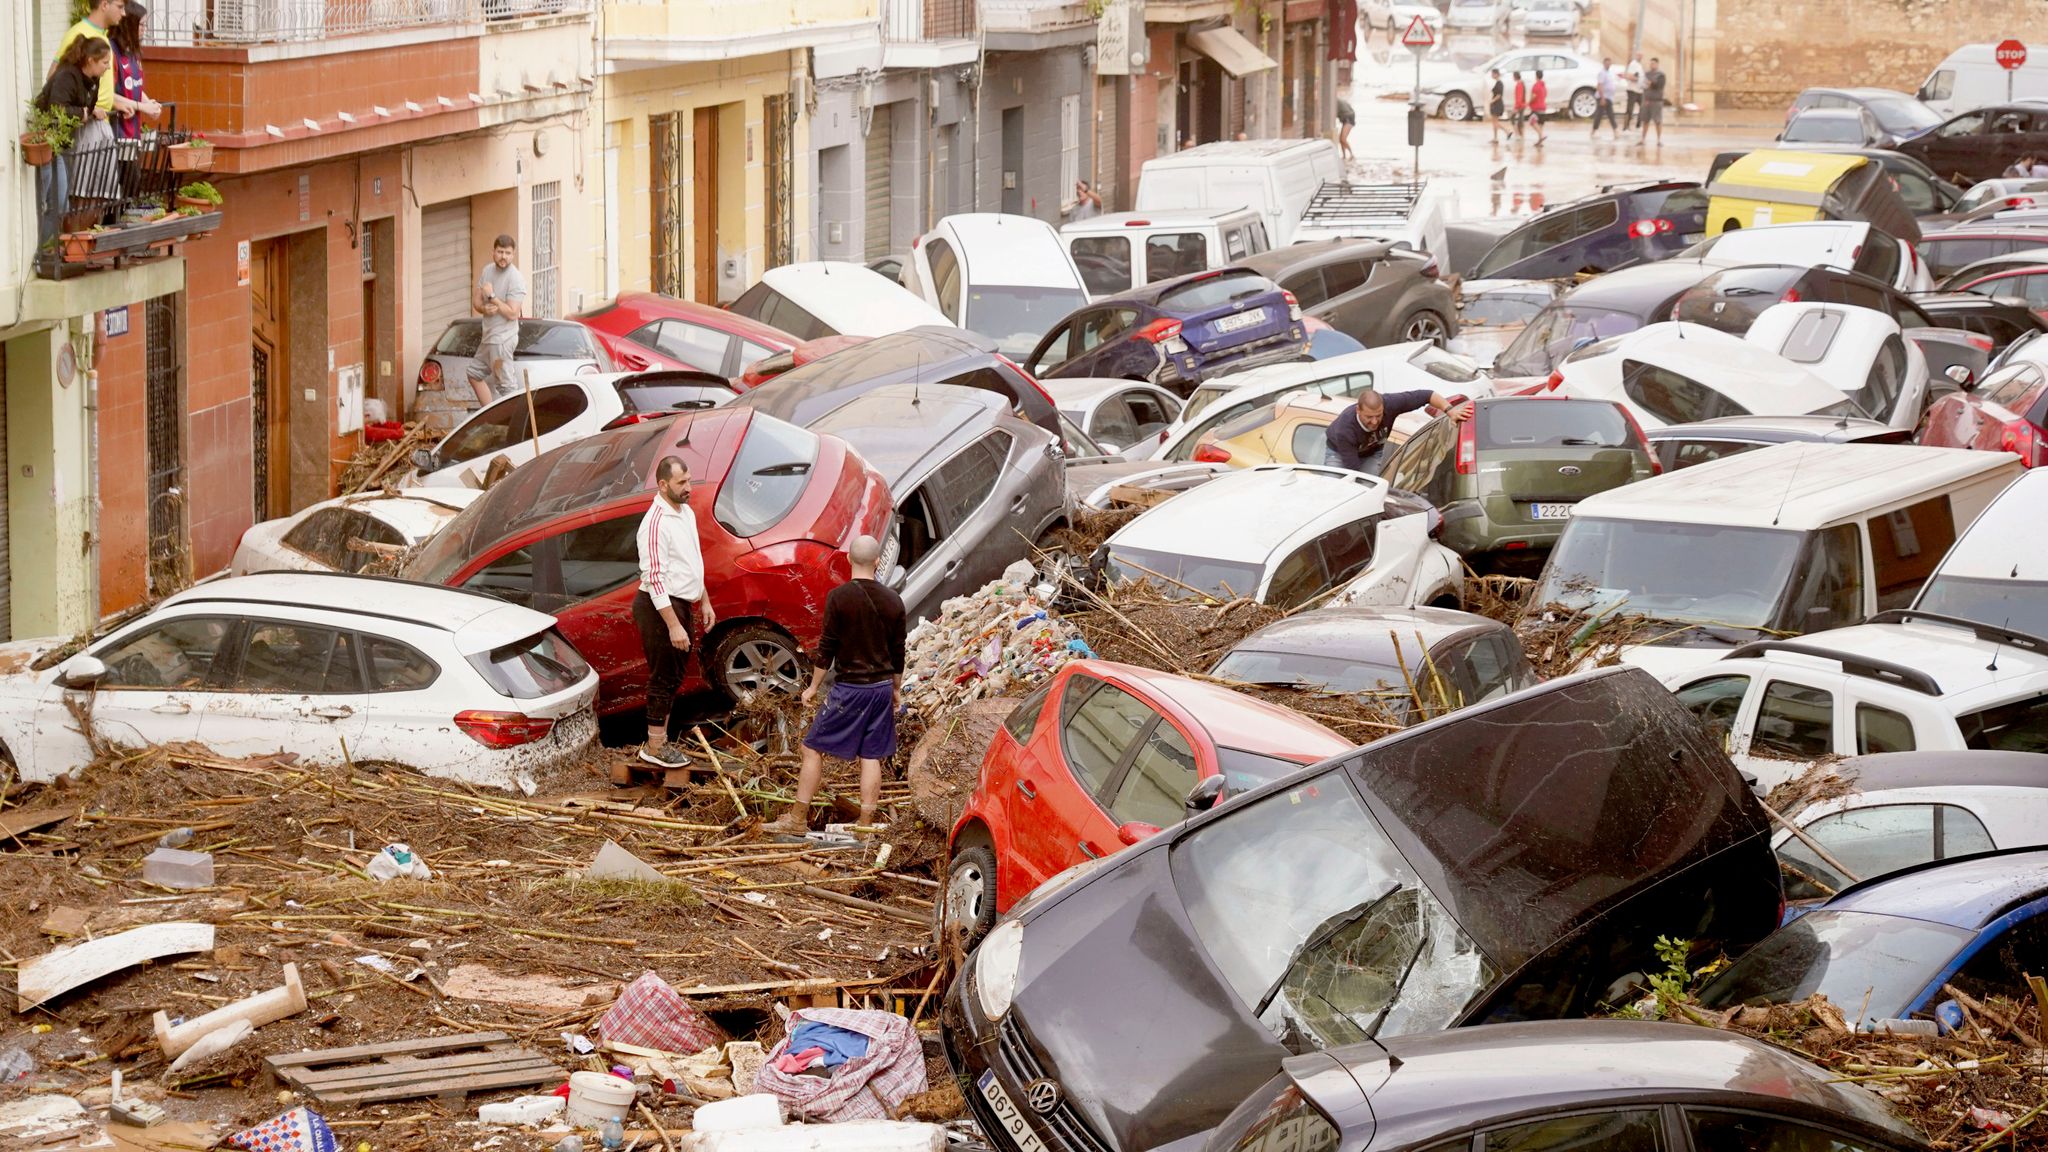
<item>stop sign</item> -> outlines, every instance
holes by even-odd
[[[2006,39],[1995,47],[1995,59],[2002,68],[2009,70],[2015,70],[2023,66],[2027,58],[2027,50],[2024,44],[2015,39]]]

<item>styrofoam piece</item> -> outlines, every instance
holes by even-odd
[[[486,1104],[479,1108],[478,1117],[481,1122],[497,1124],[535,1124],[553,1117],[564,1109],[566,1102],[562,1097],[551,1095],[539,1096],[521,1096],[509,1101]]]
[[[24,1012],[56,996],[111,973],[150,960],[181,953],[209,951],[214,947],[214,926],[195,922],[169,922],[143,926],[121,933],[55,949],[21,967],[17,976],[17,1012]]]
[[[189,851],[177,848],[161,847],[149,853],[143,860],[143,881],[173,888],[197,888],[210,887],[213,883],[213,858],[210,853]]]
[[[239,1020],[246,1020],[253,1027],[259,1027],[302,1011],[307,1007],[307,1000],[296,965],[288,962],[283,969],[284,986],[245,998],[174,1026],[165,1012],[159,1010],[152,1019],[155,1034],[166,1058],[176,1059],[208,1033]]]
[[[635,1086],[629,1081],[605,1072],[579,1071],[571,1074],[569,1081],[570,1090],[566,1109],[567,1117],[572,1123],[594,1127],[608,1118],[624,1120],[636,1098]]]
[[[779,1127],[783,1124],[782,1106],[778,1097],[768,1093],[754,1093],[699,1106],[693,1116],[693,1129],[698,1132],[720,1132]]]
[[[696,1131],[680,1134],[678,1142],[683,1152],[945,1152],[946,1141],[943,1127],[925,1122],[878,1121],[851,1121],[829,1124],[794,1124],[723,1131]]]

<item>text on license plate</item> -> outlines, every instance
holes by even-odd
[[[1530,505],[1532,520],[1561,520],[1570,519],[1574,505],[1568,504],[1545,503],[1535,503]]]
[[[990,1105],[996,1119],[1022,1152],[1047,1152],[1044,1144],[1027,1123],[1019,1109],[996,1080],[993,1070],[984,1072],[978,1080],[978,1088]]]
[[[1217,332],[1232,332],[1256,326],[1267,319],[1267,309],[1259,308],[1221,318],[1215,321],[1213,326]]]

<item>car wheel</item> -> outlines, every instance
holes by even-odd
[[[1439,348],[1444,347],[1448,339],[1448,332],[1444,320],[1432,311],[1423,310],[1410,315],[1403,324],[1402,333],[1403,342],[1427,340]]]
[[[971,948],[993,925],[996,915],[996,862],[992,849],[986,845],[976,844],[957,851],[948,865],[946,885],[937,909],[938,929],[942,944],[950,927],[959,930],[962,949]]]
[[[1574,93],[1569,104],[1569,109],[1573,117],[1580,119],[1591,119],[1596,113],[1598,109],[1597,95],[1592,88],[1581,88]]]
[[[1453,121],[1463,121],[1471,117],[1473,108],[1471,99],[1466,94],[1454,92],[1446,96],[1443,102],[1441,111],[1445,119]]]
[[[707,676],[722,693],[737,702],[766,689],[795,695],[803,688],[803,654],[794,640],[778,627],[756,623],[733,628],[718,639],[713,652],[713,674]]]

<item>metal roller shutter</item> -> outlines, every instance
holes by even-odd
[[[893,104],[883,104],[873,107],[871,124],[866,140],[864,243],[865,259],[872,260],[891,253],[891,187],[890,178],[893,154]]]
[[[470,287],[477,270],[471,259],[471,212],[467,199],[429,206],[421,212],[422,320],[424,346],[430,349],[450,323],[471,315]]]

